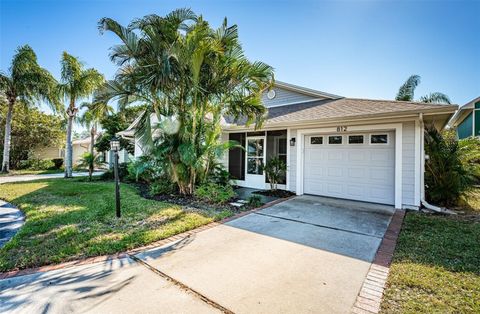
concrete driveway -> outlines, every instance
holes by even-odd
[[[236,313],[346,313],[350,312],[367,273],[372,260],[393,213],[393,208],[363,203],[342,201],[310,196],[302,196],[198,233],[167,245],[137,254],[134,259],[129,258],[0,280],[0,312],[19,312],[65,313],[70,312],[113,313],[214,313],[223,308]],[[182,284],[173,284],[167,277]]]
[[[154,267],[235,313],[348,313],[352,307],[394,211],[392,207],[309,196],[301,196],[203,232],[169,245],[139,254],[137,257]]]

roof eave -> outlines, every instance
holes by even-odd
[[[370,114],[354,116],[319,119],[277,122],[271,123],[265,123],[262,128],[291,127],[297,127],[315,124],[325,124],[335,122],[343,123],[346,122],[356,122],[364,120],[368,120],[370,121],[388,118],[394,119],[405,118],[416,118],[421,112],[425,115],[452,115],[457,107],[458,106],[445,106],[446,108],[440,108],[450,110],[441,110],[438,108],[431,110],[414,110],[397,112],[394,114],[390,113],[376,114]],[[246,126],[239,126],[230,124],[222,129],[229,131],[232,130],[241,130],[246,129],[250,130],[254,128],[254,125],[248,127]]]

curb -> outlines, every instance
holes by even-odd
[[[239,213],[231,217],[226,218],[220,221],[207,224],[188,231],[183,232],[161,240],[151,243],[147,245],[123,252],[108,255],[104,255],[80,259],[57,264],[43,266],[6,272],[0,272],[0,280],[5,279],[50,271],[55,270],[69,268],[74,266],[78,266],[119,259],[130,257],[130,255],[134,255],[140,252],[174,242],[198,233],[226,223],[263,209],[283,202],[296,196],[291,196],[289,197],[275,200],[253,209]]]
[[[376,314],[380,312],[380,307],[388,276],[390,267],[398,238],[406,212],[405,210],[398,210],[397,208],[390,222],[379,247],[362,286],[356,300],[351,313],[358,314]]]

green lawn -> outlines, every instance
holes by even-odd
[[[20,183],[4,184],[0,185],[0,198],[17,205],[23,210],[27,218],[25,225],[10,242],[0,249],[0,271],[19,269],[57,263],[80,258],[115,253],[141,246],[197,227],[233,214],[229,211],[186,211],[179,206],[141,198],[133,187],[123,184],[121,188],[122,202],[122,219],[115,218],[114,199],[114,184],[109,182],[87,182],[85,178],[68,179],[54,179]]]
[[[477,189],[467,201],[465,214],[457,216],[448,216],[428,215],[420,213],[408,213],[405,219],[394,256],[382,306],[382,313],[480,313],[480,212],[471,209],[479,209],[480,189]]]
[[[0,177],[5,176],[25,175],[45,174],[62,173],[65,171],[62,169],[42,170],[33,170],[25,169],[23,170],[12,170],[8,173],[0,173]]]

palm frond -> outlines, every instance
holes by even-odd
[[[451,104],[451,102],[448,96],[445,94],[438,92],[434,92],[427,95],[421,97],[420,100],[421,102],[428,103],[447,104]]]
[[[395,99],[398,101],[413,101],[414,97],[414,93],[416,88],[420,83],[421,79],[419,75],[411,75],[400,88],[397,94]]]

